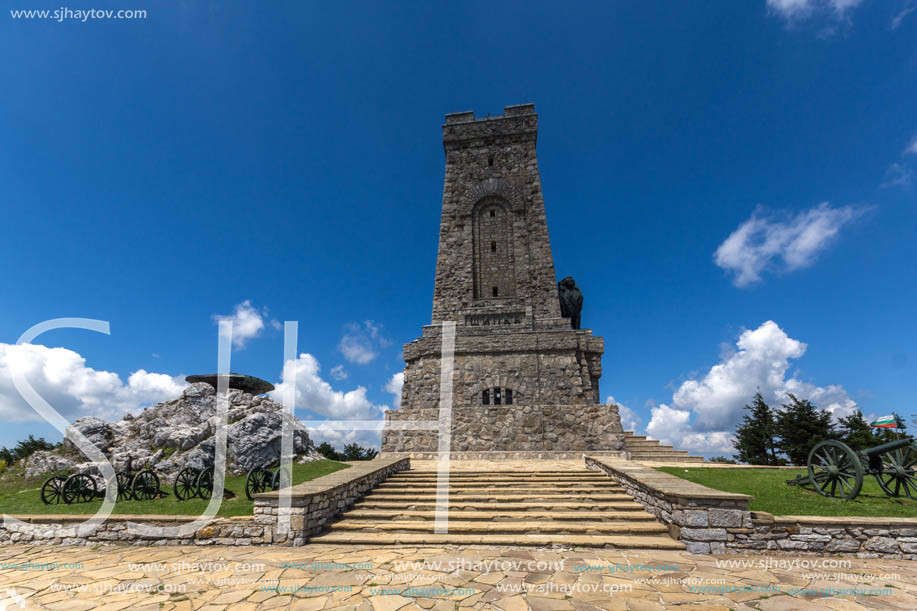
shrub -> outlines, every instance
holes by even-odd
[[[316,449],[322,456],[330,460],[341,461],[349,461],[372,460],[379,452],[372,448],[364,448],[355,443],[348,444],[344,447],[343,451],[339,452],[327,442],[323,442]]]
[[[55,449],[56,445],[46,441],[43,437],[36,439],[31,433],[27,439],[19,442],[15,448],[5,448],[0,449],[0,460],[4,461],[6,465],[10,465],[20,460],[27,458],[37,451],[47,451]]]

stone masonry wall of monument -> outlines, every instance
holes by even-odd
[[[536,406],[515,404],[507,406],[469,407],[453,408],[451,452],[485,455],[495,452],[520,453],[548,452],[553,453],[595,451],[601,453],[619,453],[623,456],[624,442],[617,405],[587,404],[582,405]],[[382,448],[385,453],[435,453],[438,448],[438,432],[384,430],[382,437]],[[387,413],[388,421],[411,420],[438,420],[439,410],[435,408],[408,411],[395,410]]]
[[[386,412],[386,421],[439,421],[443,322],[455,322],[455,342],[452,385],[452,452],[468,457],[498,453],[532,453],[622,452],[623,436],[617,406],[600,405],[599,383],[605,342],[587,329],[573,329],[570,318],[562,317],[536,155],[538,118],[532,105],[505,107],[503,116],[475,119],[472,112],[447,115],[442,135],[446,164],[431,325],[424,326],[420,338],[404,346],[405,369],[400,409]],[[435,453],[439,447],[437,431],[401,431],[388,428],[382,432],[382,453]]]
[[[481,406],[481,391],[495,387],[513,390],[515,403],[544,404],[549,405],[598,403],[598,380],[601,375],[601,356],[604,347],[602,338],[593,337],[587,333],[548,333],[503,335],[498,343],[491,337],[457,337],[454,359],[453,400],[455,405]],[[440,338],[423,338],[405,346],[404,354],[406,363],[401,407],[405,409],[437,407],[439,402]]]
[[[511,216],[512,248],[493,253],[502,259],[500,266],[512,269],[516,285],[515,294],[530,296],[536,316],[540,318],[560,318],[555,275],[536,155],[537,117],[531,104],[508,108],[504,117],[475,120],[472,113],[449,115],[443,129],[446,166],[432,321],[458,320],[460,312],[475,306],[475,238],[476,212],[484,212],[484,224],[490,221],[488,205],[497,205]],[[484,286],[478,300],[493,297],[490,286]],[[481,255],[489,255],[490,240],[483,240]]]

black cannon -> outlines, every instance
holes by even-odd
[[[179,471],[173,485],[173,490],[177,499],[182,501],[197,497],[204,499],[209,499],[212,495],[214,483],[214,469],[212,466],[202,469],[188,466]]]
[[[269,490],[277,490],[289,486],[289,476],[284,469],[278,468],[273,471],[267,467],[271,465],[264,465],[266,466],[252,468],[247,474],[245,488],[246,496],[249,500],[253,500],[253,495],[259,493]]]
[[[68,504],[87,502],[97,498],[103,498],[105,494],[105,487],[97,485],[96,479],[87,470],[68,476],[58,474],[47,479],[42,485],[40,496],[44,504],[58,504],[62,502]],[[147,467],[138,472],[133,471],[132,462],[130,458],[125,469],[116,473],[117,489],[117,500],[149,500],[167,495],[160,488],[160,481],[158,475]]]
[[[808,474],[786,482],[791,485],[810,484],[820,495],[852,500],[859,494],[865,475],[873,475],[886,494],[893,497],[904,495],[911,499],[917,498],[917,442],[912,436],[876,446],[857,453],[842,442],[834,440],[821,441],[813,447],[808,456],[807,463]]]

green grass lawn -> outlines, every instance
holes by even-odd
[[[44,480],[26,481],[14,474],[9,474],[0,481],[0,513],[17,514],[94,514],[102,504],[101,499],[87,503],[46,505],[40,500],[40,490]],[[145,501],[118,501],[112,514],[169,514],[200,515],[205,509],[209,501],[197,498],[178,502],[173,493],[171,484],[161,484],[161,489],[169,495],[160,499]],[[218,515],[225,516],[253,515],[253,503],[245,498],[245,476],[228,475],[226,480],[225,488],[235,493],[235,497],[223,500]],[[302,464],[293,464],[293,483],[298,484],[349,467],[343,463],[327,460],[321,460]]]
[[[917,517],[917,500],[887,497],[872,476],[864,476],[864,483],[861,492],[855,500],[848,501],[820,496],[809,487],[789,486],[784,481],[805,473],[806,469],[744,469],[710,468],[657,467],[662,471],[717,490],[755,496],[750,505],[751,510],[767,512],[776,515]]]

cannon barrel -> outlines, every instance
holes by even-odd
[[[915,442],[912,438],[906,438],[893,441],[877,446],[864,450],[863,454],[867,456],[872,456],[879,455],[907,446]]]

